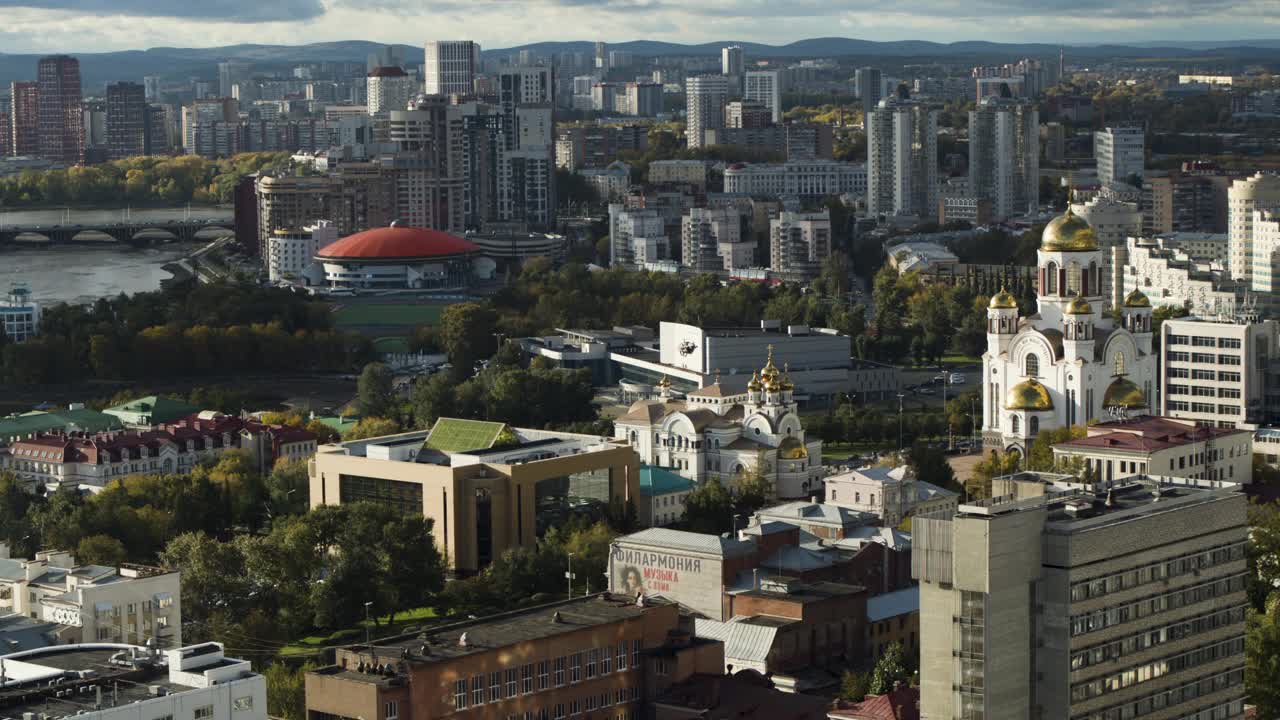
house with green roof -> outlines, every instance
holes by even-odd
[[[134,399],[120,405],[105,409],[104,413],[117,417],[127,428],[148,428],[163,424],[167,424],[199,412],[201,408],[171,398],[153,395]]]
[[[36,411],[0,417],[0,443],[11,443],[20,439],[30,438],[37,434],[55,431],[95,433],[105,431],[122,429],[123,425],[119,418],[75,404],[65,409],[46,411]]]
[[[656,466],[642,465],[640,469],[640,503],[637,509],[641,522],[653,528],[680,522],[684,516],[685,502],[694,485],[692,481],[668,469]]]

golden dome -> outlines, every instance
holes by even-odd
[[[1080,295],[1077,296],[1071,300],[1065,311],[1066,314],[1073,315],[1084,315],[1093,313],[1092,306]]]
[[[664,374],[659,381],[656,386],[660,388],[667,388],[671,387],[671,383],[667,376]]]
[[[749,391],[760,391],[763,386],[758,372],[753,372],[753,375],[747,386]]]
[[[1142,409],[1147,407],[1144,395],[1138,385],[1130,381],[1126,377],[1118,376],[1109,386],[1105,392],[1102,404],[1103,408]]]
[[[1053,409],[1053,402],[1046,387],[1034,379],[1029,379],[1010,388],[1007,395],[1005,409],[1010,410],[1044,411]]]
[[[1069,206],[1065,213],[1049,222],[1042,234],[1041,250],[1053,252],[1076,252],[1095,251],[1099,249],[1097,238],[1095,232],[1086,220],[1074,214]]]
[[[773,354],[774,346],[771,344],[767,346],[768,351],[767,362],[760,372],[761,377],[768,385],[771,380],[776,378],[779,373],[778,368],[774,365],[773,358]]]
[[[784,363],[783,375],[781,377],[779,381],[781,388],[785,391],[790,391],[794,390],[795,386],[789,375],[789,367],[787,363]]]
[[[1124,300],[1124,306],[1129,307],[1136,307],[1147,308],[1151,306],[1149,298],[1140,290],[1135,288],[1132,292],[1127,295]]]
[[[793,460],[804,459],[808,457],[807,449],[804,444],[794,437],[788,436],[782,440],[778,448],[778,455],[779,459],[788,460]]]
[[[1015,297],[1005,289],[1003,287],[999,292],[992,297],[989,304],[989,308],[994,309],[1017,309],[1017,302]]]

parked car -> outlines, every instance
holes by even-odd
[[[951,385],[962,385],[967,383],[967,378],[964,374],[958,373],[953,373],[951,376]]]

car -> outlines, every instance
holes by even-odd
[[[937,383],[941,383],[946,382],[947,376],[945,373],[941,373],[936,375],[932,378],[932,382]]]
[[[955,385],[962,385],[967,383],[967,377],[963,374],[957,373],[951,374],[950,384]]]
[[[922,387],[918,389],[918,394],[929,395],[933,395],[937,392],[931,388]]]

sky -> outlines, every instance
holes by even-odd
[[[0,0],[0,52],[86,52],[143,49],[156,46],[209,47],[243,43],[296,45],[322,41],[355,40],[421,45],[426,39],[472,39],[491,49],[552,40],[601,40],[615,42],[645,38],[690,43],[732,40],[781,44],[805,38],[837,36],[876,40],[902,40],[1084,43],[1195,40],[1231,40],[1280,37],[1280,18],[1273,0]]]

